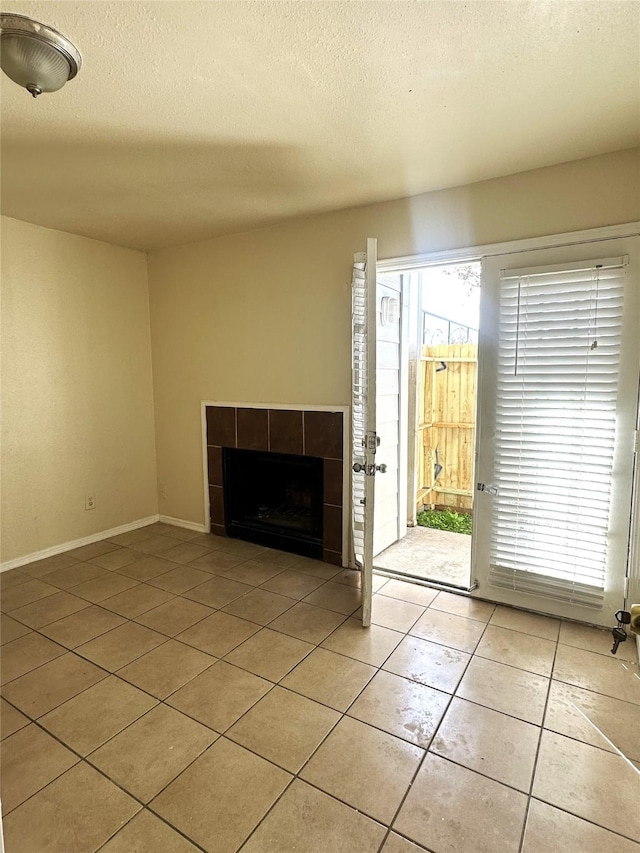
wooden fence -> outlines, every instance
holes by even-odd
[[[422,351],[418,404],[421,421],[418,428],[418,483],[417,506],[419,512],[423,506],[444,506],[456,509],[471,510],[473,503],[473,489],[477,368],[477,344],[444,344],[435,346],[424,346]]]

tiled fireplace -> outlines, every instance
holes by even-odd
[[[326,411],[210,405],[206,407],[207,454],[211,533],[223,536],[231,536],[313,557],[338,565],[342,564],[343,540],[343,459],[344,411]]]

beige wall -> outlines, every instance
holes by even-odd
[[[157,513],[157,501],[146,257],[143,253],[2,217],[2,560],[9,560]],[[85,512],[85,495],[95,495],[96,509]]]
[[[200,419],[200,400],[313,404],[350,404],[350,282],[352,254],[363,249],[366,236],[378,237],[380,258],[386,258],[598,227],[640,219],[640,150],[635,149],[406,199],[301,219],[266,229],[150,253],[149,274],[160,512],[193,521],[204,521]]]

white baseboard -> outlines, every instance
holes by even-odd
[[[189,521],[165,515],[160,515],[158,518],[159,521],[164,523],[201,533],[207,533],[208,531],[204,524]]]
[[[177,519],[169,521],[166,517],[155,515],[141,519],[107,530],[103,531],[75,540],[59,544],[40,551],[2,562],[0,566],[0,573],[15,568],[86,545],[108,538],[148,526],[160,520],[165,520],[180,526],[189,526],[189,522],[180,523]],[[199,530],[201,526],[196,525],[193,529]]]

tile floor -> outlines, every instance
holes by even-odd
[[[629,641],[616,658],[609,656],[610,636],[597,630],[376,576],[373,626],[364,631],[358,621],[358,574],[307,559],[158,524],[2,574],[2,796],[6,853],[236,853],[592,853],[640,853],[640,680],[634,645]]]

